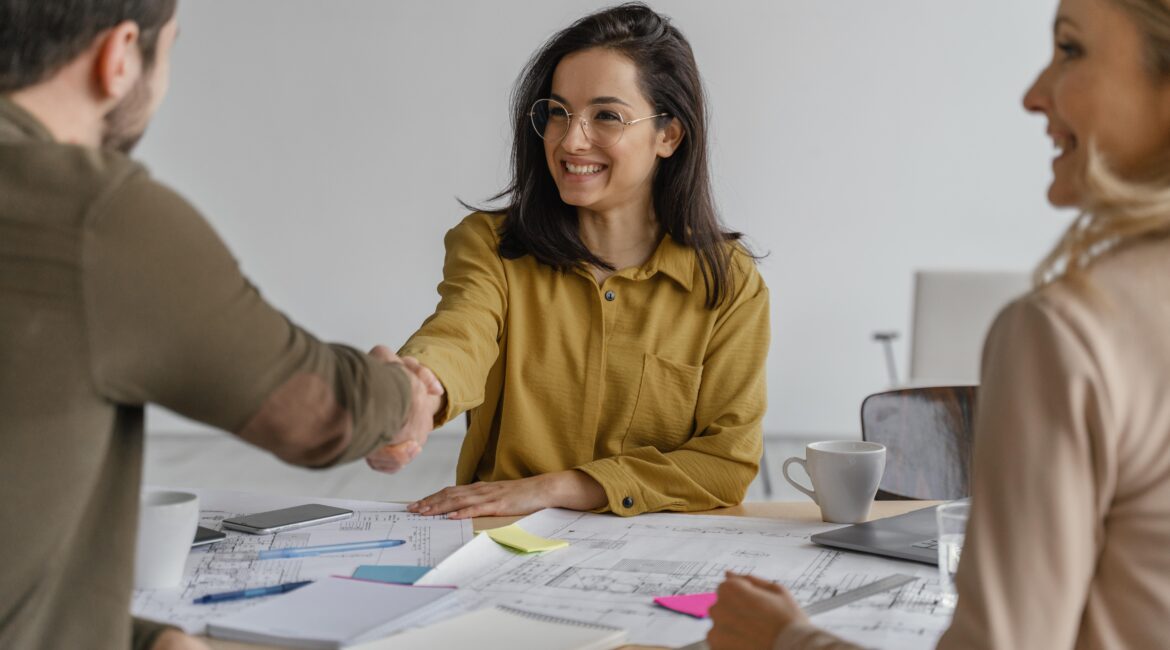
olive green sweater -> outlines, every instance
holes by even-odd
[[[236,434],[277,454],[281,459],[314,467],[361,457],[377,446],[393,440],[409,408],[410,381],[399,367],[372,362],[365,354],[342,346],[322,344],[267,304],[243,277],[236,262],[209,226],[185,200],[151,179],[140,165],[117,153],[58,143],[28,112],[0,97],[0,648],[103,648],[131,647],[132,623],[129,608],[142,457],[144,404],[154,403]],[[157,633],[158,626],[134,626],[133,636],[139,646]]]

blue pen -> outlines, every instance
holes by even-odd
[[[310,557],[328,553],[334,553],[392,547],[404,544],[405,540],[391,539],[304,547],[293,547],[267,550],[258,552],[258,560]]]
[[[253,588],[207,595],[194,599],[194,604],[206,604],[278,594],[285,593],[310,584],[312,580],[296,582],[257,588]]]

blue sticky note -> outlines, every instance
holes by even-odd
[[[397,565],[360,565],[351,576],[356,579],[375,581],[397,584],[412,585],[431,569],[430,567]]]

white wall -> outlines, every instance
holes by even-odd
[[[760,266],[772,292],[774,336],[769,366],[768,433],[830,434],[856,431],[859,401],[887,382],[881,351],[869,338],[873,329],[909,329],[912,271],[917,268],[1028,270],[1069,220],[1044,204],[1051,154],[1042,119],[1024,114],[1018,99],[1048,56],[1054,0],[778,0],[726,2],[677,0],[652,3],[673,17],[694,47],[711,98],[713,166],[718,201],[727,222],[771,255]],[[312,0],[183,0],[170,95],[138,152],[158,176],[176,187],[202,209],[270,300],[320,336],[364,346],[401,343],[434,307],[442,257],[441,235],[464,214],[454,197],[477,201],[494,193],[508,180],[508,93],[524,61],[550,34],[605,2]],[[164,413],[152,413],[151,430],[187,430],[194,426]]]

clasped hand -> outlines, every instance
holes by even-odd
[[[382,446],[366,456],[367,465],[378,471],[392,473],[399,471],[419,454],[434,426],[435,416],[443,404],[444,390],[442,385],[431,371],[413,357],[400,357],[384,346],[375,346],[369,354],[379,361],[401,365],[407,372],[411,386],[411,403],[405,420],[393,443]]]

